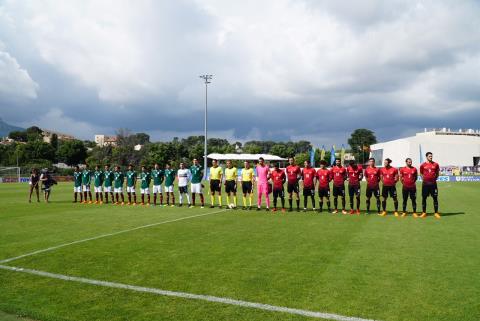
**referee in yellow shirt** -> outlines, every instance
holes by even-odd
[[[215,193],[218,192],[218,201],[220,209],[222,207],[221,186],[221,182],[223,177],[223,173],[222,168],[218,166],[218,161],[216,160],[212,160],[212,167],[210,167],[209,176],[210,184],[211,204],[210,208],[214,208],[214,201]]]
[[[254,171],[250,166],[250,162],[248,160],[244,162],[244,167],[241,172],[242,187],[243,197],[243,210],[247,209],[247,194],[249,197],[249,204],[248,209],[250,210],[252,206],[253,196]]]
[[[232,203],[230,199],[231,196],[233,199],[234,208],[236,209],[237,205],[237,180],[238,172],[236,167],[232,166],[232,162],[231,160],[227,160],[226,164],[225,175],[225,191],[227,195],[227,204],[231,204]]]

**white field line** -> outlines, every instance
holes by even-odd
[[[223,209],[221,210],[195,215],[174,219],[145,225],[119,231],[111,233],[104,234],[93,237],[88,238],[75,241],[54,246],[48,248],[42,249],[21,255],[14,257],[0,260],[0,264],[11,262],[19,259],[31,256],[42,253],[56,250],[68,246],[86,242],[117,235],[151,227],[164,224],[185,220],[215,214],[227,211]]]
[[[259,303],[220,297],[165,290],[154,288],[144,287],[119,283],[84,278],[52,273],[31,269],[10,266],[0,265],[0,269],[28,274],[55,279],[112,288],[121,289],[138,292],[149,293],[157,295],[205,301],[224,304],[269,311],[278,312],[315,318],[340,321],[373,321],[375,320],[355,317],[344,316],[336,314],[312,311],[285,307]]]

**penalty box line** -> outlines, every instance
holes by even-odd
[[[78,277],[65,275],[30,269],[12,266],[0,265],[0,269],[60,280],[111,288],[128,290],[136,292],[147,293],[163,296],[197,300],[236,306],[274,312],[278,312],[321,319],[341,321],[373,321],[375,320],[356,317],[352,317],[329,313],[306,310],[253,302],[221,297],[166,290],[155,288],[145,287],[126,284]]]
[[[100,235],[67,243],[62,244],[54,246],[24,254],[14,257],[0,260],[0,264],[4,264],[20,259],[38,254],[53,251],[65,247],[86,242],[100,239],[126,233],[159,225],[176,222],[184,220],[216,214],[221,213],[226,211],[224,208],[223,210],[188,216],[170,220],[154,223],[149,224],[119,231]]]

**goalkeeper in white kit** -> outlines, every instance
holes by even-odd
[[[177,172],[178,183],[179,193],[179,206],[181,207],[183,204],[183,197],[186,196],[187,200],[188,206],[191,207],[190,199],[188,191],[188,184],[191,178],[191,173],[189,169],[185,168],[185,164],[182,162],[178,171]]]

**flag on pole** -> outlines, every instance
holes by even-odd
[[[315,167],[315,150],[312,146],[312,148],[310,152],[310,162],[312,167]]]
[[[323,160],[324,160],[326,151],[325,152],[325,147],[326,146],[322,145],[320,159]]]
[[[343,166],[345,155],[345,148],[343,143],[342,146],[340,156],[342,164]]]
[[[331,153],[330,162],[332,166],[334,165],[335,161],[335,145],[333,145],[331,149]]]

